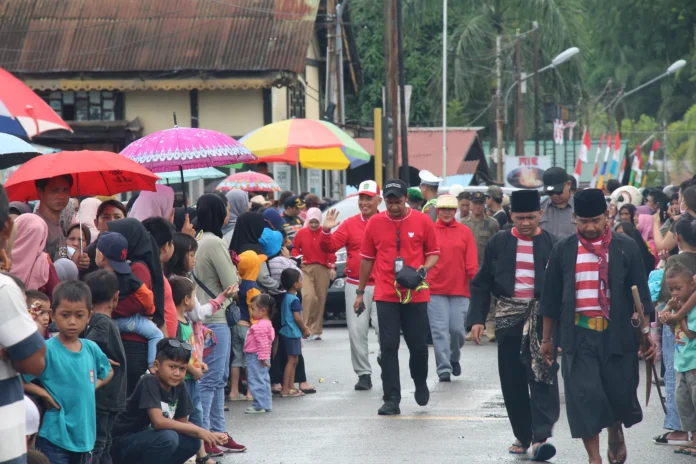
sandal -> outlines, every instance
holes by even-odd
[[[627,450],[624,436],[622,431],[620,431],[620,441],[615,442],[609,441],[608,446],[607,454],[607,458],[610,464],[624,464],[627,459]],[[622,453],[623,450],[623,458],[620,459],[616,457]],[[612,454],[615,456],[612,459]]]
[[[212,456],[209,454],[206,455],[200,458],[196,458],[195,461],[196,464],[207,464],[210,459],[211,461]],[[216,464],[221,464],[220,462],[212,460]]]
[[[517,455],[521,455],[526,454],[529,447],[530,446],[524,446],[519,440],[515,440],[515,442],[510,446],[508,450],[510,454]]]
[[[227,401],[233,402],[238,401],[246,401],[247,399],[248,398],[244,395],[240,394],[236,397],[227,397]]]
[[[689,442],[687,437],[687,440],[681,440],[669,439],[669,435],[676,432],[668,432],[661,435],[657,436],[653,438],[653,442],[658,445],[685,446]]]
[[[291,389],[289,393],[285,395],[281,393],[280,396],[284,398],[291,397],[298,397],[305,396],[303,395],[305,394],[300,391],[295,389]]]

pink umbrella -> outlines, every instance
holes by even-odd
[[[245,172],[236,173],[229,176],[219,184],[216,188],[217,191],[227,191],[235,189],[251,192],[278,192],[282,191],[279,185],[270,177],[263,174],[250,171]]]

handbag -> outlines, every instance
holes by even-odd
[[[239,308],[233,300],[230,304],[226,309],[225,313],[228,326],[232,327],[237,325],[241,318],[241,312]],[[201,287],[208,296],[212,299],[218,298],[202,281],[200,281],[197,277],[194,272],[190,272],[195,281],[197,285]]]

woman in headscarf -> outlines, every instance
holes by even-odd
[[[16,219],[17,231],[11,255],[12,262],[11,273],[24,282],[27,289],[41,291],[51,298],[55,287],[60,282],[54,266],[48,254],[44,252],[48,235],[48,227],[42,218],[33,214],[24,214]]]
[[[216,194],[204,194],[197,201],[197,226],[202,235],[198,243],[198,249],[192,277],[197,286],[196,293],[198,301],[208,301],[217,297],[222,291],[238,282],[238,276],[226,243],[223,239],[222,228],[227,220],[229,213],[222,199]],[[210,367],[200,380],[201,399],[203,414],[203,428],[215,432],[226,433],[226,423],[224,411],[225,388],[229,377],[231,342],[231,332],[227,322],[226,311],[234,311],[234,303],[228,300],[219,311],[205,319],[204,323],[214,334],[217,342],[202,360]],[[220,447],[232,450],[242,450],[246,448],[237,444],[228,435],[228,441]],[[206,444],[205,449],[208,454],[218,455],[220,448]]]
[[[77,203],[77,199],[71,198],[66,205],[66,206],[60,214],[59,217],[59,223],[63,230],[64,234],[68,235],[67,234],[68,229],[75,221],[77,209],[76,205]],[[38,207],[38,202],[37,203],[37,209]]]
[[[615,226],[615,231],[618,233],[622,233],[632,238],[638,246],[645,269],[646,277],[655,269],[655,256],[639,232],[631,222],[621,222]]]
[[[229,216],[229,222],[222,228],[223,237],[229,246],[237,220],[241,215],[249,210],[249,198],[247,192],[240,190],[230,190],[225,195],[228,202]]]
[[[161,217],[171,221],[172,219],[174,200],[174,192],[172,188],[166,185],[156,184],[156,192],[146,191],[142,191],[134,203],[130,212],[129,217],[142,221],[151,217]]]
[[[76,264],[71,260],[66,258],[62,258],[57,260],[54,264],[58,277],[60,282],[69,281],[75,281],[79,280],[79,272]]]
[[[629,222],[632,224],[636,225],[636,207],[628,202],[620,208],[619,213],[619,222]]]
[[[655,267],[659,262],[659,257],[656,248],[653,232],[653,219],[652,215],[640,213],[638,215],[638,223],[637,227],[643,239],[650,249],[652,253],[655,258]],[[641,208],[640,206],[637,210]]]
[[[96,240],[99,234],[97,227],[95,226],[98,209],[102,202],[96,198],[87,198],[81,201],[77,216],[77,222],[85,225],[89,228],[92,240]]]

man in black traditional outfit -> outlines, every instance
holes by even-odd
[[[467,325],[471,327],[474,341],[480,345],[485,322],[490,308],[491,294],[497,299],[496,310],[496,336],[498,340],[498,365],[502,391],[508,415],[516,440],[509,449],[510,454],[525,454],[532,444],[532,460],[545,461],[555,455],[555,447],[545,441],[550,438],[554,423],[558,420],[560,408],[556,369],[547,365],[539,353],[539,344],[542,333],[542,321],[538,311],[538,300],[540,296],[546,265],[556,238],[539,227],[541,217],[539,192],[535,190],[519,190],[511,194],[511,210],[514,227],[500,232],[493,236],[488,243],[480,269],[471,284],[471,305]]]
[[[645,313],[649,316],[654,311],[639,250],[634,240],[622,234],[612,234],[611,228],[607,226],[608,214],[603,192],[597,188],[577,192],[573,210],[577,223],[577,234],[561,239],[554,247],[547,266],[540,305],[540,312],[544,317],[541,353],[549,365],[553,360],[555,346],[552,338],[557,320],[562,334],[562,347],[565,354],[562,366],[568,419],[572,438],[582,438],[591,464],[602,463],[599,447],[599,433],[607,427],[609,444],[608,457],[610,463],[624,463],[627,453],[622,426],[629,427],[642,421],[642,412],[637,395],[639,376],[638,350],[639,346],[631,287],[637,285]],[[655,355],[655,345],[650,336],[649,325],[640,328],[647,338],[649,346],[643,355],[649,360]]]

